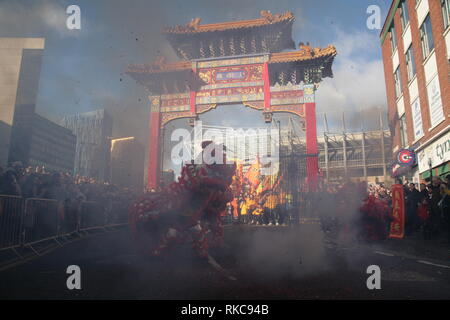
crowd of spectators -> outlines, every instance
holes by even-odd
[[[403,185],[404,191],[405,223],[405,237],[420,237],[426,240],[432,240],[443,239],[450,242],[450,174],[443,179],[437,176],[427,179],[419,184],[406,181],[404,182],[400,179],[396,179],[395,183]],[[350,211],[356,206],[360,212],[360,206],[349,205],[349,199],[353,199],[357,198],[357,187],[352,185],[352,183],[342,184],[343,185],[328,186],[325,198],[331,198],[326,208],[333,204],[345,203],[344,207],[341,213],[346,211]],[[390,188],[382,184],[369,184],[367,187],[367,195],[383,202],[392,210],[392,197]],[[389,229],[392,217],[387,216],[377,220],[382,220],[385,225],[381,228]],[[339,213],[338,206],[333,212]],[[362,195],[359,200],[363,200],[366,196]],[[338,215],[332,216],[341,219],[343,218]]]
[[[441,237],[441,235],[446,235],[448,241],[450,241],[450,175],[447,175],[444,180],[437,176],[427,179],[419,185],[409,182],[404,183],[400,180],[395,181],[404,185],[405,203],[405,210],[406,236],[411,236],[421,232],[425,239],[436,239]]]
[[[67,173],[48,171],[41,167],[31,168],[23,168],[22,163],[16,162],[6,169],[0,168],[0,195],[19,196],[25,198],[53,199],[63,202],[70,202],[91,201],[101,203],[107,203],[111,200],[130,203],[139,191],[123,188],[91,178],[78,176]],[[408,181],[402,182],[399,178],[395,182],[404,186],[405,203],[405,237],[414,236],[420,234],[426,239],[438,238],[444,234],[450,242],[450,174],[443,179],[436,176],[427,179],[419,185]],[[340,184],[330,184],[324,185],[320,192],[321,216],[327,221],[335,223],[338,219],[345,220],[345,216],[354,215],[355,208],[360,208],[361,203],[369,195],[392,208],[391,189],[382,184],[371,184],[362,186],[351,182]],[[387,229],[389,229],[390,219],[384,219]]]
[[[73,175],[69,173],[52,171],[47,170],[42,167],[38,167],[34,168],[30,167],[24,168],[20,162],[16,162],[6,169],[0,168],[0,195],[17,196],[25,198],[31,198],[52,199],[62,201],[88,201],[103,202],[111,199],[118,200],[130,200],[137,194],[134,190],[127,188],[120,188],[117,186],[91,178]]]
[[[42,167],[30,167],[24,168],[20,162],[15,162],[9,167],[4,169],[0,167],[0,219],[0,231],[13,228],[16,232],[21,232],[21,213],[27,213],[23,226],[27,239],[24,241],[35,241],[52,237],[60,233],[70,233],[81,228],[99,227],[108,224],[126,223],[129,207],[137,194],[134,190],[123,188],[91,178],[78,176],[63,172],[49,171]],[[2,244],[0,240],[0,248]]]
[[[367,233],[368,225],[377,225],[378,239],[387,237],[390,227],[393,220],[392,211],[392,198],[391,189],[383,184],[367,184],[348,181],[344,183],[324,184],[320,189],[320,198],[317,202],[318,213],[326,230],[339,229],[360,229]],[[405,237],[421,238],[427,240],[442,240],[450,242],[450,194],[449,185],[450,174],[444,178],[435,176],[418,184],[398,179],[394,183],[403,185],[404,191],[405,225]],[[377,206],[379,210],[372,210],[372,206]]]
[[[391,204],[392,197],[391,194],[391,190],[388,188],[383,184],[369,184],[368,187],[368,194],[385,201],[389,204]]]
[[[389,207],[391,202],[390,192],[388,188],[381,184],[377,184],[369,185],[365,182],[344,181],[340,183],[321,183],[319,187],[318,198],[313,200],[315,204],[312,208],[320,219],[323,230],[331,235],[340,239],[345,239],[349,241],[356,240],[378,240],[386,238],[391,220]],[[305,195],[306,198],[311,195]]]

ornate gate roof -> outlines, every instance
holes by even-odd
[[[188,60],[203,58],[274,52],[278,52],[287,49],[294,49],[295,45],[292,39],[292,26],[295,18],[291,12],[287,12],[283,14],[272,14],[268,11],[260,11],[261,17],[256,19],[206,24],[202,25],[200,17],[193,19],[188,24],[164,28],[162,32],[165,35],[177,54],[181,59]]]
[[[192,91],[196,91],[205,84],[196,69],[196,63],[215,65],[218,60],[223,62],[238,58],[242,61],[250,61],[264,57],[264,61],[269,65],[269,74],[270,86],[292,84],[298,84],[302,82],[311,84],[320,82],[324,77],[333,77],[331,66],[337,53],[335,47],[331,45],[324,48],[314,48],[308,44],[300,43],[297,51],[292,38],[292,25],[295,19],[291,11],[283,14],[272,14],[267,11],[261,11],[261,17],[256,19],[208,24],[201,25],[199,18],[194,19],[187,25],[163,28],[163,32],[182,61],[169,62],[163,57],[158,57],[153,63],[141,65],[129,65],[125,72],[154,94],[185,93]],[[201,62],[211,60],[211,63]]]
[[[268,62],[271,67],[271,86],[278,82],[285,84],[279,80],[280,74],[284,73],[289,74],[293,72],[297,72],[296,81],[297,84],[305,80],[305,72],[320,73],[319,77],[311,82],[318,82],[325,77],[333,77],[331,66],[337,53],[335,46],[330,45],[325,48],[313,48],[307,45],[300,44],[300,49],[295,51],[279,52],[269,54]],[[170,62],[166,62],[162,58],[153,63],[141,65],[130,65],[125,72],[141,84],[148,88],[151,92],[160,93],[166,93],[170,91],[164,90],[163,83],[177,83],[178,90],[172,90],[172,92],[184,92],[187,84],[191,88],[197,88],[203,84],[202,80],[192,71],[192,62],[188,61]]]

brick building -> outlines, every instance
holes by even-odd
[[[416,182],[430,176],[430,172],[434,175],[445,175],[450,173],[450,118],[450,68],[449,64],[450,52],[450,0],[393,0],[380,36],[384,66],[388,106],[389,124],[393,141],[392,146],[393,155],[400,149],[407,148],[415,151],[417,163],[407,175]]]

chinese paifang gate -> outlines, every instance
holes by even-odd
[[[307,177],[310,190],[317,188],[318,164],[315,101],[315,91],[322,78],[332,77],[332,63],[337,53],[335,47],[331,45],[325,48],[314,48],[301,42],[297,50],[292,37],[292,26],[295,18],[291,12],[280,14],[272,14],[266,11],[261,11],[261,17],[257,19],[201,25],[198,17],[186,25],[164,28],[163,32],[181,60],[176,62],[167,62],[164,57],[159,57],[153,63],[144,65],[130,65],[125,72],[150,91],[150,127],[149,148],[148,189],[156,189],[160,181],[161,129],[170,121],[181,118],[188,118],[191,125],[202,114],[220,105],[241,104],[261,111],[266,122],[271,122],[273,113],[285,112],[297,115],[305,124],[306,135]]]
[[[130,65],[125,72],[150,91],[150,131],[149,144],[148,189],[158,189],[160,182],[162,128],[169,122],[181,118],[187,118],[192,126],[199,115],[215,108],[219,105],[241,104],[262,112],[265,122],[272,123],[272,114],[281,112],[294,114],[303,122],[306,133],[306,185],[308,191],[316,192],[318,183],[318,161],[315,101],[315,91],[323,78],[332,76],[332,63],[337,53],[335,47],[331,45],[324,48],[315,48],[303,43],[297,48],[292,38],[292,28],[295,18],[291,12],[280,14],[273,14],[267,11],[261,11],[259,18],[247,20],[209,24],[202,24],[200,19],[196,18],[187,24],[164,28],[162,32],[172,46],[180,60],[175,62],[169,62],[161,55],[153,63],[142,65]],[[181,170],[185,172],[195,168],[187,166]]]

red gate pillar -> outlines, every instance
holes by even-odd
[[[268,64],[266,61],[263,66],[263,75],[262,73],[264,84],[264,112],[270,112],[271,106],[270,84],[270,78],[269,73]]]
[[[318,162],[317,137],[316,116],[314,97],[314,85],[305,85],[304,89],[305,107],[305,116],[306,138],[306,148],[307,158],[306,162],[307,168],[308,190],[311,191],[317,191],[318,185],[318,173],[319,169]]]
[[[149,146],[148,169],[148,178],[147,189],[155,189],[159,186],[160,173],[160,128],[161,124],[160,107],[160,96],[150,96],[149,98],[151,103],[150,110],[150,127]]]

